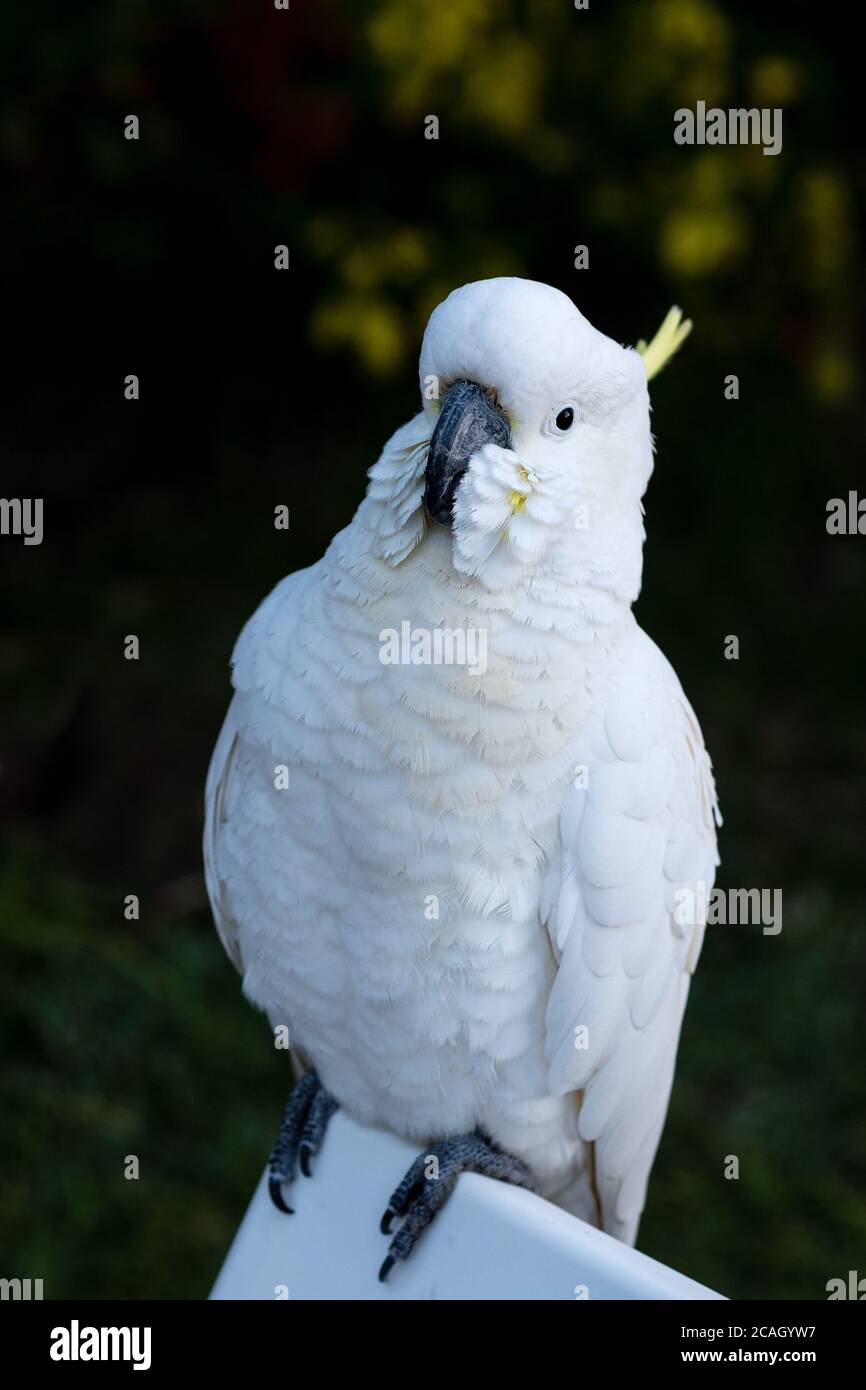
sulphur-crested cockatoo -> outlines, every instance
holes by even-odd
[[[393,1238],[380,1277],[405,1256],[466,1168],[525,1185],[625,1241],[633,1243],[667,1106],[683,1012],[704,929],[679,908],[717,866],[715,785],[697,721],[672,668],[631,614],[641,584],[644,494],[653,464],[647,383],[689,330],[674,309],[651,344],[625,349],[593,327],[562,292],[539,283],[501,277],[458,288],[432,313],[420,351],[421,410],[386,443],[356,514],[317,564],[280,582],[243,629],[233,656],[234,697],[214,753],[206,789],[205,870],[218,931],[252,1001],[286,1028],[304,1074],[290,1100],[271,1162],[271,1193],[281,1208],[298,1163],[307,1173],[334,1108],[427,1146],[391,1197],[381,1228]]]

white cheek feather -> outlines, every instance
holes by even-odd
[[[524,568],[539,563],[553,539],[551,526],[556,517],[556,509],[545,495],[537,477],[523,462],[516,452],[488,445],[473,460],[455,496],[454,511],[454,564],[459,572],[468,575],[481,575],[490,587],[506,586]]]

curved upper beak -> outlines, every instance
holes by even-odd
[[[425,476],[424,504],[430,517],[441,524],[450,524],[456,489],[472,458],[485,444],[492,443],[507,449],[511,444],[511,432],[505,413],[493,402],[486,388],[469,381],[459,381],[451,385],[443,399],[439,418],[431,440]]]

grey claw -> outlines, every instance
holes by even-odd
[[[532,1176],[523,1161],[501,1150],[479,1132],[451,1137],[435,1144],[429,1153],[417,1157],[392,1195],[380,1223],[381,1233],[390,1236],[394,1217],[403,1217],[401,1226],[391,1240],[388,1254],[379,1272],[379,1282],[384,1282],[396,1262],[407,1260],[420,1237],[446,1203],[462,1172],[470,1171],[532,1190]],[[431,1157],[437,1158],[438,1172],[436,1177],[426,1175],[426,1164]]]
[[[294,1214],[293,1209],[286,1203],[282,1193],[282,1181],[275,1176],[271,1175],[268,1183],[270,1196],[273,1203],[278,1209],[286,1214]]]
[[[378,1278],[379,1282],[385,1283],[388,1275],[396,1262],[396,1258],[389,1254],[385,1259],[379,1271]]]
[[[279,1210],[287,1214],[294,1214],[283,1195],[283,1190],[294,1181],[297,1163],[305,1177],[310,1177],[312,1173],[310,1160],[319,1152],[329,1120],[339,1104],[322,1086],[315,1071],[309,1070],[295,1088],[286,1106],[278,1136],[270,1159],[269,1190],[272,1201]]]

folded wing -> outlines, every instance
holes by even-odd
[[[549,892],[547,924],[559,966],[548,1003],[546,1051],[553,1094],[577,1093],[580,1135],[592,1146],[592,1166],[600,1224],[618,1238],[633,1243],[668,1103],[683,1012],[702,941],[703,926],[678,920],[689,916],[688,903],[676,894],[703,881],[709,892],[718,862],[714,821],[720,824],[711,767],[696,718],[672,669],[655,645],[639,629],[617,672],[612,695],[587,737],[582,764],[588,771],[569,792],[561,822],[561,854]]]

